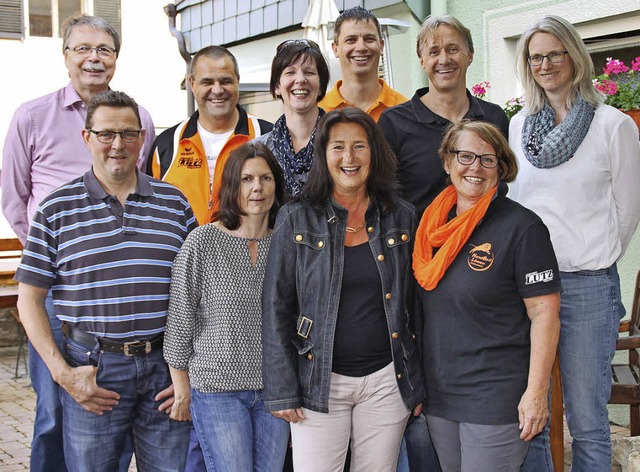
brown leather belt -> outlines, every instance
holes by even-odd
[[[103,351],[123,354],[126,356],[138,356],[146,354],[155,349],[162,347],[164,335],[160,334],[151,339],[142,341],[122,342],[115,341],[102,337],[98,337],[74,327],[67,323],[62,323],[62,331],[65,336],[79,343],[90,346],[95,345],[96,340]]]

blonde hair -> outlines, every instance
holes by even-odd
[[[604,95],[593,86],[592,79],[594,72],[593,62],[583,42],[574,26],[563,18],[556,16],[545,16],[525,31],[518,42],[517,57],[517,70],[524,87],[528,112],[532,114],[539,112],[544,106],[546,102],[545,92],[535,81],[531,68],[527,61],[529,54],[529,44],[533,35],[540,32],[551,34],[561,42],[574,63],[574,72],[566,102],[566,110],[571,110],[581,96],[588,103],[596,107],[604,101]]]
[[[429,37],[433,36],[439,26],[449,26],[455,30],[464,38],[469,52],[474,54],[473,40],[469,29],[464,26],[459,20],[451,15],[445,14],[447,15],[431,16],[426,17],[422,24],[417,37],[416,46],[416,51],[419,58],[421,57],[421,51]]]

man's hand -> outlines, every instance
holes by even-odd
[[[110,411],[117,405],[120,397],[118,393],[114,391],[107,390],[98,386],[96,381],[97,373],[97,368],[93,366],[81,366],[66,369],[56,380],[59,385],[78,403],[86,410],[95,414],[101,415],[106,411]]]
[[[284,420],[290,423],[296,423],[306,419],[303,413],[302,408],[296,408],[294,409],[290,409],[274,411],[271,412],[273,416]]]
[[[163,401],[158,408],[159,411],[163,411],[170,416],[172,412],[172,407],[174,403],[174,387],[172,383],[165,389],[158,393],[154,399],[156,401]],[[187,412],[189,407],[187,404]],[[176,419],[175,417],[171,419]]]

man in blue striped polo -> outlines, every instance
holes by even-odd
[[[136,164],[145,135],[135,101],[123,93],[110,90],[97,95],[89,104],[83,138],[92,156],[92,170],[57,189],[42,201],[35,214],[16,278],[20,282],[18,306],[24,326],[32,343],[61,387],[65,460],[70,471],[117,471],[120,455],[128,434],[133,435],[137,463],[142,470],[175,471],[184,469],[189,435],[189,424],[173,421],[168,417],[173,401],[173,389],[162,349],[168,303],[172,262],[187,235],[197,224],[184,194],[171,185],[146,176],[137,170]],[[62,353],[54,342],[44,305],[48,289],[52,289],[56,315],[63,323],[64,339]]]

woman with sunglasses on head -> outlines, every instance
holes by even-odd
[[[510,123],[510,142],[521,170],[510,191],[510,197],[536,212],[548,227],[558,260],[563,290],[560,314],[561,330],[558,348],[564,400],[573,453],[572,471],[609,471],[611,459],[610,433],[607,408],[611,385],[610,363],[614,354],[619,320],[624,314],[616,263],[625,252],[640,218],[640,148],[637,128],[631,119],[619,111],[602,103],[604,97],[593,85],[593,64],[585,45],[574,27],[564,19],[556,16],[547,16],[534,24],[522,35],[518,47],[518,71],[526,92],[526,106]],[[528,470],[549,471],[549,459],[543,455]],[[540,440],[549,444],[545,434]]]
[[[261,346],[261,295],[267,255],[272,237],[271,228],[283,199],[282,171],[271,153],[263,144],[247,143],[233,150],[223,170],[220,194],[220,207],[214,222],[200,226],[191,233],[178,253],[173,267],[164,351],[175,389],[175,401],[171,409],[170,418],[181,421],[192,419],[207,469],[213,471],[254,472],[282,472],[289,436],[288,423],[271,415],[264,409]]]
[[[324,56],[315,42],[305,39],[286,40],[279,45],[272,63],[270,86],[270,91],[274,98],[283,100],[284,113],[275,123],[272,131],[256,139],[256,141],[266,144],[276,157],[283,170],[287,197],[295,197],[299,195],[307,179],[314,153],[314,138],[318,122],[325,112],[316,105],[324,97],[329,79],[329,70]]]
[[[451,184],[435,198],[422,217],[416,235],[413,263],[414,274],[419,284],[416,315],[420,321],[426,396],[424,405],[429,429],[443,472],[517,472],[524,460],[530,440],[544,427],[548,415],[547,400],[550,373],[555,355],[559,329],[560,284],[556,261],[547,228],[533,212],[506,198],[506,186],[517,174],[516,159],[501,132],[490,123],[464,121],[450,125],[438,152]]]

